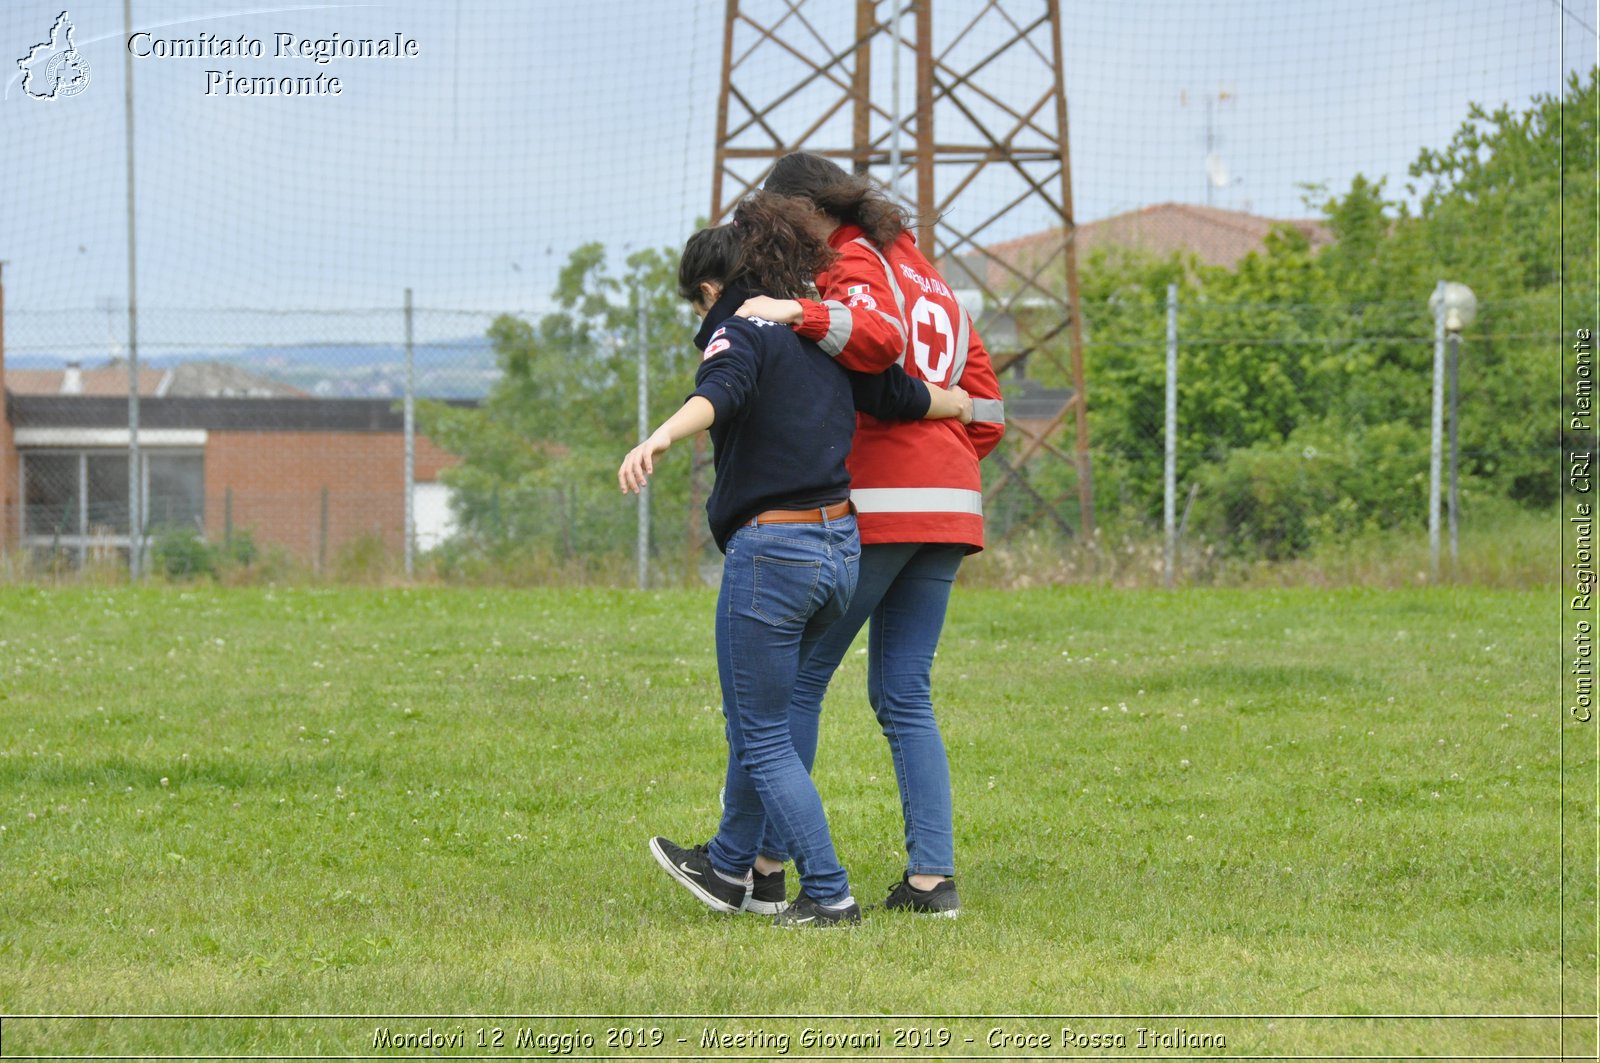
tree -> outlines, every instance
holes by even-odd
[[[1462,341],[1461,445],[1466,506],[1494,498],[1537,509],[1554,503],[1558,483],[1551,457],[1563,444],[1556,418],[1544,415],[1556,390],[1563,215],[1568,302],[1576,302],[1593,274],[1593,161],[1596,149],[1597,71],[1569,77],[1564,95],[1536,97],[1526,110],[1471,108],[1447,147],[1420,151],[1403,198],[1389,199],[1386,180],[1357,176],[1343,194],[1316,199],[1335,242],[1314,254],[1301,233],[1285,227],[1230,269],[1210,268],[1185,257],[1096,252],[1083,264],[1081,293],[1099,512],[1111,531],[1154,527],[1160,518],[1166,285],[1178,283],[1180,304],[1179,480],[1201,484],[1195,517],[1225,552],[1278,559],[1376,528],[1422,527],[1425,511],[1434,327],[1425,303],[1439,278],[1467,283],[1479,296],[1480,314]],[[1041,496],[1068,495],[1071,470],[1048,462],[1032,479]]]
[[[575,249],[560,274],[554,296],[557,309],[535,324],[513,315],[500,315],[488,332],[502,375],[479,408],[419,404],[422,429],[462,461],[440,477],[452,488],[459,532],[446,554],[454,561],[477,555],[502,565],[519,560],[596,568],[617,567],[633,550],[637,500],[619,493],[614,474],[622,455],[637,439],[638,306],[643,299],[649,337],[650,424],[663,420],[690,389],[697,359],[691,343],[694,321],[675,291],[676,253],[663,249],[642,250],[626,258],[621,276],[610,272],[604,247],[593,242]],[[662,463],[652,484],[652,503],[657,554],[665,556],[686,532],[687,460]]]

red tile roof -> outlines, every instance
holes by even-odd
[[[140,367],[140,396],[149,397],[244,397],[309,398],[306,392],[226,363],[212,362],[187,362],[164,368]],[[63,391],[70,369],[8,369],[4,376],[4,389],[19,395],[49,395],[126,396],[129,382],[127,363],[119,360],[93,367],[78,369],[79,383],[74,391]]]
[[[1251,252],[1261,249],[1272,227],[1290,225],[1306,235],[1314,251],[1334,241],[1328,226],[1314,219],[1273,219],[1232,210],[1182,203],[1162,203],[1080,225],[1077,230],[1077,249],[1080,266],[1094,249],[1136,249],[1163,258],[1175,252],[1194,254],[1202,264],[1230,267]],[[1060,230],[1052,229],[991,245],[981,252],[961,256],[967,271],[980,273],[991,288],[1006,288],[1017,279],[1002,263],[1029,275],[1060,248]]]
[[[5,389],[17,395],[60,395],[67,371],[58,369],[6,369],[4,377]],[[95,396],[127,395],[129,387],[129,370],[124,366],[81,369],[81,390],[72,393]],[[165,374],[165,370],[141,368],[139,375],[139,389],[141,396],[154,396]]]

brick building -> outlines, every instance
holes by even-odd
[[[356,538],[373,536],[396,555],[404,548],[404,449],[402,416],[390,401],[166,397],[140,400],[140,441],[146,528],[192,527],[213,541],[247,529],[259,545],[279,545],[301,560],[320,567]],[[26,548],[78,551],[126,545],[128,530],[128,406],[125,397],[21,394],[7,392],[3,431],[10,436],[17,486],[11,543]],[[415,454],[419,542],[426,547],[442,535],[447,508],[437,474],[456,460],[420,435]]]
[[[403,416],[392,400],[314,399],[267,380],[252,381],[232,367],[201,366],[141,373],[140,445],[144,528],[190,527],[215,542],[236,531],[249,531],[259,546],[277,545],[315,568],[330,562],[351,542],[369,536],[396,556],[403,550],[405,498]],[[92,551],[126,549],[129,535],[129,441],[126,367],[6,372],[0,333],[0,551],[62,552],[82,558]],[[417,544],[425,549],[449,533],[448,494],[437,475],[457,460],[419,434],[415,454]]]

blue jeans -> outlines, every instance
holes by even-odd
[[[890,748],[902,803],[909,874],[954,875],[952,808],[948,760],[931,702],[931,670],[953,583],[967,547],[959,544],[873,544],[863,548],[857,592],[844,617],[826,631],[801,666],[789,712],[791,740],[807,770],[814,764],[822,702],[830,680],[863,625],[871,620],[868,644],[868,696]],[[767,831],[760,852],[780,861],[789,853],[781,832]]]
[[[818,524],[770,524],[741,526],[728,541],[717,611],[716,644],[729,750],[722,822],[707,851],[712,865],[727,874],[742,875],[751,868],[768,824],[795,862],[805,893],[824,904],[849,896],[848,879],[836,856],[821,799],[791,739],[791,705],[799,667],[828,628],[846,613],[856,588],[861,548],[854,515]]]

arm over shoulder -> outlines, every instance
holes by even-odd
[[[847,369],[866,372],[880,372],[901,359],[908,340],[902,292],[890,273],[887,260],[873,248],[853,240],[841,248],[839,257],[824,275],[820,301],[801,300],[803,319],[794,329],[802,338],[811,339]]]

